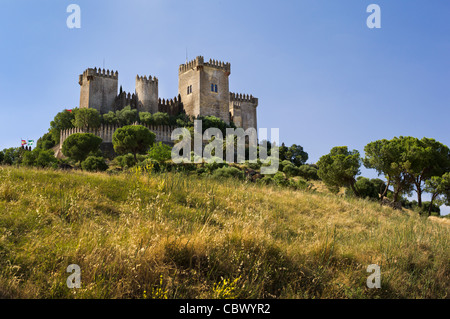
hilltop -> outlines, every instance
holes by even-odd
[[[217,179],[177,173],[143,173],[138,171],[116,174],[50,170],[0,166],[0,297],[5,298],[448,298],[450,286],[450,229],[448,224],[428,219],[408,210],[397,211],[367,200],[334,195],[324,191],[286,189],[231,179]],[[81,267],[82,289],[68,289],[66,269],[72,263]],[[369,264],[381,265],[381,289],[366,288]]]

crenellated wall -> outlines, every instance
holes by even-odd
[[[234,123],[238,126],[242,127],[245,130],[251,127],[257,129],[257,113],[258,99],[251,95],[232,93],[230,92],[229,110]]]
[[[86,129],[74,128],[66,130],[62,130],[60,133],[60,143],[59,152],[61,152],[64,141],[71,135],[77,133],[91,133],[103,139],[103,143],[112,143],[113,134],[116,130],[123,126],[117,125],[102,125],[97,129]],[[159,125],[157,126],[141,124],[137,122],[132,125],[141,125],[147,128],[156,134],[156,142],[163,142],[169,144],[173,144],[173,141],[171,139],[171,134],[174,128],[170,126],[164,125]]]
[[[184,113],[183,104],[181,101],[181,97],[179,96],[177,97],[173,97],[175,98],[168,100],[170,99],[159,99],[158,102],[158,112],[161,112],[166,113],[172,116],[175,116],[181,113]]]

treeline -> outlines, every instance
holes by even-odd
[[[340,187],[346,187],[352,191],[354,195],[364,197],[378,197],[382,202],[386,196],[392,198],[393,207],[401,207],[402,203],[411,206],[417,205],[418,209],[422,211],[426,209],[429,216],[437,206],[450,204],[450,151],[447,146],[431,138],[419,138],[399,136],[390,140],[384,139],[371,142],[364,147],[366,157],[362,158],[357,150],[350,151],[346,146],[333,148],[330,153],[321,157],[317,164],[319,176],[332,192],[337,192]],[[379,175],[384,175],[386,183],[379,180],[371,181],[367,179],[357,178],[360,173],[361,164],[370,169],[375,169]],[[412,196],[413,191],[417,194],[417,203],[407,203],[402,195]],[[425,205],[422,201],[422,193],[430,193],[431,201]]]

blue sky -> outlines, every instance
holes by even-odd
[[[178,65],[185,62],[187,48],[189,60],[198,55],[231,63],[230,90],[259,97],[258,127],[280,128],[280,139],[289,145],[294,143],[303,145],[313,163],[335,146],[346,145],[363,153],[364,146],[373,140],[403,135],[434,138],[450,146],[449,122],[450,116],[450,24],[448,20],[450,2],[438,0],[402,1],[361,0],[255,1],[251,0],[203,1],[145,0],[115,1],[70,1],[52,0],[36,1],[2,0],[0,27],[1,48],[0,53],[0,149],[19,145],[21,139],[37,139],[46,132],[54,115],[63,109],[77,107],[79,102],[78,75],[89,67],[103,67],[103,60],[108,69],[118,70],[120,83],[126,91],[134,92],[135,75],[156,75],[159,79],[159,93],[162,98],[171,98],[178,94]],[[66,27],[67,7],[71,2],[81,7],[81,29],[70,29]],[[381,29],[369,29],[366,25],[367,5],[377,3],[381,9]],[[375,177],[377,173],[363,169],[363,175]]]

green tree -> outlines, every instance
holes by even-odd
[[[308,159],[308,153],[305,152],[302,146],[294,144],[290,146],[285,154],[286,159],[290,161],[296,166],[300,166],[304,164],[305,164]]]
[[[81,163],[83,161],[88,157],[91,152],[97,152],[101,143],[102,143],[102,139],[93,134],[89,133],[76,133],[69,136],[64,142],[62,147],[62,151],[64,155],[72,159],[77,162]]]
[[[78,109],[73,109],[72,112],[65,110],[61,112],[58,113],[50,123],[50,127],[49,131],[52,136],[55,143],[59,143],[60,139],[60,131],[63,130],[69,129],[74,127],[73,122],[75,118],[75,114]]]
[[[13,165],[20,164],[22,160],[22,154],[24,153],[22,149],[20,148],[7,148],[9,149],[5,149],[2,151],[3,155],[3,164],[9,165]]]
[[[4,159],[4,155],[3,151],[0,151],[0,166],[2,164]]]
[[[357,150],[349,151],[347,146],[340,147],[334,147],[329,154],[322,156],[317,163],[319,176],[331,191],[338,192],[340,187],[350,187],[357,196],[360,196],[355,186],[356,180],[356,176],[360,174],[360,170],[361,160],[359,152]]]
[[[31,151],[25,152],[24,151],[22,162],[23,165],[29,166],[42,167],[40,168],[50,167],[57,163],[57,159],[55,158],[54,153],[52,150],[45,150],[40,148],[36,148]]]
[[[50,132],[49,132],[45,134],[40,138],[39,138],[36,144],[36,148],[39,148],[44,150],[48,150],[55,146],[57,143],[57,141],[55,141],[52,133]]]
[[[119,124],[119,121],[115,112],[111,111],[107,112],[109,113],[103,114],[103,123],[109,125],[115,125]]]
[[[75,113],[74,111],[75,117],[73,123],[74,127],[80,128],[83,129],[93,128],[97,128],[101,125],[102,119],[100,114],[96,109],[90,108],[81,108],[83,109],[78,109]]]
[[[435,201],[441,196],[443,197],[442,201],[447,205],[450,205],[450,171],[440,176],[434,176],[425,182],[425,191],[426,191],[432,194],[431,202],[430,202],[428,214],[431,215],[431,210]]]
[[[131,125],[135,122],[139,120],[139,118],[138,113],[136,109],[132,109],[129,105],[120,110],[116,111],[116,116],[118,121],[120,125]]]
[[[114,149],[118,154],[122,154],[133,153],[136,163],[137,161],[137,154],[144,154],[154,143],[156,135],[145,127],[140,125],[129,125],[118,129],[114,132],[113,137],[113,143]]]
[[[154,125],[154,120],[152,114],[148,112],[140,112],[139,115],[139,120],[141,124],[150,125]]]
[[[381,197],[383,198],[387,193],[389,186],[393,185],[394,190],[393,195],[393,202],[399,202],[401,193],[406,193],[412,190],[412,184],[410,175],[408,174],[408,170],[411,166],[411,163],[406,155],[405,144],[402,137],[398,138],[396,137],[391,140],[378,140],[370,143],[365,146],[365,152],[366,156],[363,161],[366,168],[371,168],[376,170],[379,175],[384,174],[387,180],[387,185]]]
[[[150,148],[149,153],[148,152],[150,158],[155,160],[159,162],[164,162],[171,159],[171,152],[172,148],[168,145],[164,144],[161,142],[155,144]]]
[[[446,172],[450,171],[450,151],[447,146],[433,139],[427,138],[419,139],[411,137],[404,137],[401,141],[403,141],[405,153],[403,154],[403,158],[410,162],[405,166],[408,173],[415,188],[417,195],[418,206],[422,208],[422,195],[425,184],[425,181],[429,180],[432,176],[441,176]]]
[[[153,114],[152,118],[153,118],[154,125],[168,125],[169,123],[169,115],[166,113],[160,112],[156,112],[158,113]]]

